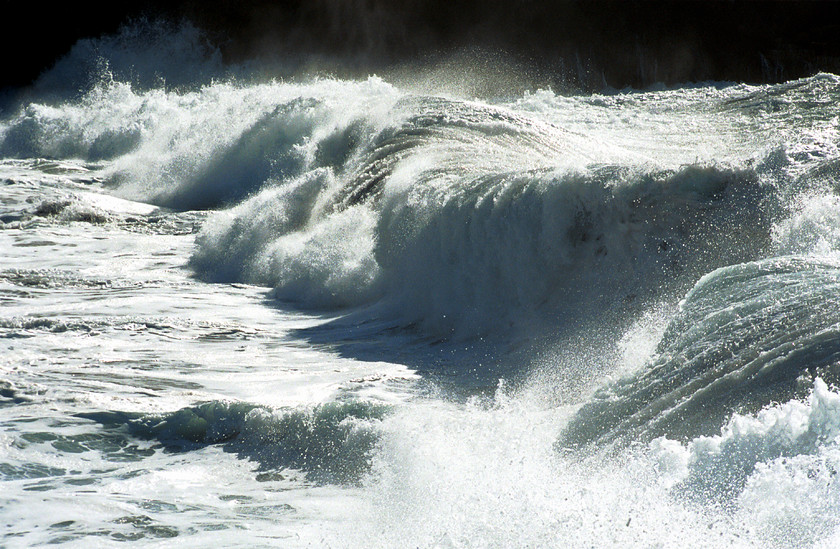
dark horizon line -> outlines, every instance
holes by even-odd
[[[8,13],[17,13],[18,32],[0,36],[0,45],[7,54],[0,88],[24,88],[50,67],[79,40],[115,33],[122,24],[141,18],[193,22],[219,48],[226,63],[258,58],[273,66],[322,67],[326,70],[384,72],[404,66],[431,66],[472,51],[480,62],[493,63],[494,52],[503,52],[511,67],[528,72],[532,79],[557,88],[646,88],[656,83],[671,84],[707,81],[732,81],[752,83],[774,83],[823,72],[840,73],[840,2],[777,0],[736,1],[732,0],[686,1],[642,0],[483,1],[479,0],[295,0],[187,1],[173,4],[160,0],[127,2],[84,10],[75,5],[45,6],[38,1],[21,6],[3,0]]]

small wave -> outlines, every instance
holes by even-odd
[[[212,401],[161,415],[142,415],[117,412],[98,412],[79,415],[113,428],[126,427],[132,436],[157,441],[169,451],[187,451],[214,444],[223,444],[226,450],[259,463],[261,472],[279,472],[286,468],[302,471],[310,481],[322,483],[357,483],[369,467],[370,458],[379,436],[376,426],[390,411],[390,406],[364,401],[332,402],[312,407],[285,411],[271,409],[243,402]]]
[[[154,283],[154,281],[136,282],[123,279],[98,278],[89,276],[85,276],[73,271],[60,269],[6,269],[0,271],[0,279],[21,287],[41,289],[75,288],[108,289],[140,288]]]
[[[70,200],[47,200],[38,205],[34,212],[35,216],[56,218],[63,222],[84,222],[96,224],[100,224],[108,222],[111,219],[107,213],[95,207]]]
[[[25,403],[30,401],[30,398],[22,395],[18,387],[6,380],[0,380],[0,407]]]
[[[79,332],[93,332],[98,328],[102,327],[101,323],[82,321],[62,320],[47,318],[21,318],[14,317],[10,318],[0,319],[0,329],[9,331],[1,336],[6,338],[27,337],[34,337],[34,332],[38,332],[45,331],[53,333],[61,333],[70,331]]]

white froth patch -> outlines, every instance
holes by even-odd
[[[627,375],[644,366],[653,355],[674,314],[673,308],[665,304],[660,304],[644,312],[622,336],[618,343],[621,359],[620,365],[613,375],[619,377]]]
[[[802,254],[824,256],[837,256],[840,252],[840,197],[833,194],[820,194],[801,197],[796,205],[796,210],[792,215],[775,226],[773,232],[773,241],[775,249],[781,254]]]
[[[812,393],[807,402],[793,401],[767,408],[754,416],[735,416],[718,436],[697,438],[684,445],[667,439],[658,439],[650,445],[651,456],[667,485],[683,498],[723,509],[737,522],[747,526],[755,542],[767,547],[805,547],[837,537],[840,527],[838,508],[840,492],[840,394],[830,390],[821,379],[816,379]]]
[[[591,547],[594,541],[609,547],[830,547],[840,533],[838,506],[840,499],[840,396],[818,379],[810,400],[771,407],[755,416],[737,416],[719,437],[701,437],[687,444],[665,439],[655,440],[648,449],[615,459],[596,456],[579,460],[556,453],[553,442],[570,408],[542,409],[500,390],[494,399],[457,405],[434,402],[416,402],[402,406],[381,423],[382,437],[370,476],[361,494],[366,504],[358,507],[352,529],[330,533],[326,539],[339,545],[358,547],[552,547],[562,540],[563,547]]]
[[[358,304],[372,297],[378,274],[378,266],[373,256],[375,215],[368,207],[357,207],[319,217],[313,213],[315,202],[323,191],[335,184],[330,170],[316,170],[297,180],[273,186],[233,209],[210,217],[197,240],[198,248],[191,262],[204,276],[221,281],[244,281],[273,287],[278,298],[317,307],[338,307]]]
[[[382,422],[383,437],[363,496],[371,505],[359,508],[358,523],[343,533],[326,538],[337,545],[352,547],[551,547],[591,547],[594,541],[606,547],[690,546],[695,547],[750,546],[739,542],[740,533],[727,518],[672,498],[668,486],[643,462],[617,463],[607,460],[575,461],[558,454],[554,448],[558,424],[562,424],[569,408],[540,409],[516,398],[507,397],[500,391],[493,402],[471,402],[464,407],[432,402],[404,406]]]
[[[140,202],[127,200],[114,196],[99,193],[85,192],[79,194],[82,199],[92,206],[107,212],[125,215],[149,215],[158,209],[156,206]]]

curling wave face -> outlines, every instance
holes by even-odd
[[[816,376],[833,384],[840,381],[840,307],[838,289],[840,282],[840,265],[835,261],[807,259],[793,256],[741,264],[720,269],[703,277],[687,296],[659,344],[655,357],[641,370],[604,388],[578,412],[561,437],[561,444],[571,445],[594,441],[622,446],[667,435],[673,439],[717,434],[734,413],[755,413],[771,402],[785,402],[806,396]]]
[[[779,208],[779,187],[758,167],[711,164],[686,165],[678,148],[663,162],[650,162],[650,142],[635,148],[607,133],[583,132],[574,115],[586,105],[553,110],[554,117],[535,117],[531,109],[547,109],[555,99],[539,96],[505,106],[406,94],[375,78],[358,84],[322,80],[308,85],[267,84],[255,85],[216,84],[185,93],[135,92],[126,84],[98,85],[79,102],[57,107],[31,104],[4,128],[0,149],[6,156],[69,158],[99,162],[105,178],[121,195],[176,209],[222,209],[206,222],[191,264],[201,276],[214,281],[245,281],[274,286],[278,297],[306,306],[333,308],[380,303],[405,325],[416,325],[438,337],[472,337],[516,325],[564,324],[605,310],[615,315],[658,297],[679,295],[701,275],[718,267],[759,257],[767,246],[771,225]]]

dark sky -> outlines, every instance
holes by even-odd
[[[481,52],[491,60],[500,56],[539,75],[549,84],[566,83],[584,88],[646,86],[656,82],[674,83],[709,80],[772,82],[810,75],[819,71],[840,73],[840,2],[798,1],[611,1],[387,0],[263,0],[162,2],[27,2],[2,0],[7,30],[0,34],[3,64],[0,88],[26,86],[81,38],[115,32],[120,25],[138,17],[192,20],[218,44],[228,62],[260,56],[267,64],[293,61],[302,66],[316,58],[321,66],[377,72],[398,65],[431,63],[462,52]]]

